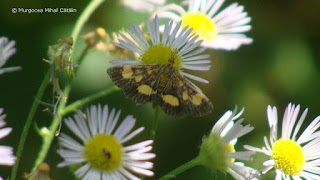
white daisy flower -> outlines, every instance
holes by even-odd
[[[103,180],[116,179],[140,179],[132,173],[148,176],[152,176],[155,174],[150,170],[154,167],[152,162],[146,161],[155,158],[155,153],[149,153],[152,149],[153,140],[149,140],[134,144],[135,145],[124,146],[124,144],[143,131],[145,127],[141,127],[130,133],[135,124],[135,119],[130,115],[124,119],[118,128],[116,128],[121,112],[114,109],[110,111],[107,105],[103,106],[99,105],[88,108],[86,114],[79,110],[73,119],[69,117],[65,122],[67,126],[82,142],[81,144],[66,134],[61,134],[59,140],[61,148],[58,152],[65,160],[58,165],[58,167],[63,167],[75,164],[81,164],[82,166],[74,172],[78,178],[85,179],[99,179]]]
[[[21,69],[21,67],[15,67],[1,68],[3,66],[4,66],[8,59],[16,52],[16,48],[14,48],[15,44],[15,41],[11,40],[13,41],[8,42],[8,38],[4,37],[0,37],[0,70],[0,75],[4,73],[9,72],[16,71]]]
[[[231,174],[235,179],[240,180],[254,179],[259,177],[259,172],[252,168],[246,166],[241,162],[235,162],[235,160],[252,160],[251,155],[255,153],[251,151],[246,151],[236,152],[234,147],[237,141],[237,139],[255,129],[249,125],[244,126],[242,125],[243,119],[237,120],[242,114],[244,110],[243,108],[237,115],[237,107],[233,112],[229,110],[218,120],[212,129],[209,136],[203,140],[200,150],[199,158],[201,162],[201,164],[212,169],[225,171]]]
[[[307,114],[308,109],[305,109],[298,121],[297,120],[300,108],[300,104],[296,106],[290,103],[286,109],[283,118],[280,137],[278,137],[278,116],[276,107],[268,106],[267,110],[268,120],[270,128],[270,138],[264,137],[265,146],[261,148],[257,148],[250,146],[245,146],[246,149],[257,152],[261,152],[271,157],[271,159],[262,164],[267,167],[261,172],[264,174],[273,168],[276,170],[276,175],[275,179],[279,180],[283,179],[288,180],[292,179],[297,180],[305,179],[310,180],[316,180],[320,179],[320,154],[319,150],[320,146],[320,132],[318,129],[320,125],[320,116],[316,117],[298,138],[298,133]]]
[[[120,2],[124,5],[136,11],[143,12],[152,12],[154,11],[165,4],[166,2],[166,0],[121,0]]]
[[[10,166],[14,165],[16,158],[13,154],[13,148],[9,146],[2,146],[1,144],[0,149],[0,165]],[[11,133],[12,129],[13,128],[7,127],[5,127],[6,124],[5,119],[6,115],[4,113],[3,115],[4,109],[2,108],[0,108],[0,139],[1,139],[7,136]]]
[[[158,15],[161,18],[168,18],[174,20],[175,22],[182,21],[182,27],[187,26],[187,25],[194,30],[191,32],[199,35],[199,38],[205,40],[201,45],[209,48],[229,50],[235,50],[239,48],[242,44],[250,44],[253,42],[252,38],[247,37],[244,33],[251,29],[251,25],[249,25],[251,19],[244,10],[244,6],[240,6],[236,3],[232,4],[223,10],[219,11],[219,10],[224,2],[224,0],[188,0],[188,9],[186,10],[182,7],[175,4],[171,4],[164,6],[154,13]]]
[[[203,40],[197,41],[198,35],[191,34],[192,30],[186,27],[180,30],[181,22],[176,25],[173,25],[173,21],[169,21],[165,24],[163,36],[160,39],[159,22],[157,15],[153,20],[153,29],[147,19],[146,24],[150,35],[151,43],[147,41],[137,24],[131,24],[131,31],[127,30],[128,33],[134,41],[130,40],[126,35],[120,33],[120,36],[124,39],[119,39],[119,43],[115,43],[118,47],[138,53],[142,57],[138,60],[123,60],[111,61],[112,65],[135,64],[160,64],[162,65],[171,63],[168,61],[173,61],[173,65],[175,69],[180,71],[181,74],[191,79],[204,83],[210,83],[206,80],[182,71],[185,69],[199,71],[208,71],[211,67],[208,53],[200,55],[206,48],[198,48],[202,41]]]

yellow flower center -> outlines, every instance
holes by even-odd
[[[119,168],[121,165],[122,155],[122,150],[123,146],[122,145],[118,140],[117,138],[112,135],[102,134],[97,134],[85,144],[85,156],[90,165],[96,169],[103,171],[112,171]]]
[[[302,172],[305,161],[303,152],[301,146],[294,141],[287,139],[280,139],[273,144],[272,149],[272,158],[274,161],[274,166],[275,168],[280,170],[287,175],[291,176],[295,176],[300,174]]]
[[[182,27],[189,26],[189,28],[193,28],[193,29],[192,33],[196,33],[194,34],[199,35],[199,39],[202,39],[206,41],[212,40],[216,38],[218,33],[217,32],[215,24],[207,15],[199,12],[195,12],[197,13],[187,13],[182,16]]]
[[[226,171],[228,168],[227,161],[232,163],[236,160],[233,158],[229,158],[231,157],[226,156],[226,154],[235,152],[235,148],[234,147],[231,143],[228,143],[224,145],[221,143],[222,137],[211,134],[210,136],[203,141],[201,146],[200,148],[200,152],[199,156],[201,159],[201,163],[205,166],[209,167],[213,169]]]
[[[153,46],[152,46],[148,49],[145,52],[142,56],[142,63],[145,64],[160,64],[162,65],[170,63],[169,60],[173,62],[170,62],[173,64],[174,68],[178,70],[181,69],[182,65],[182,58],[177,54],[177,50],[172,49],[170,46],[165,46],[162,44],[158,44]]]

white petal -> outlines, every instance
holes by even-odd
[[[239,48],[242,44],[250,44],[254,41],[250,38],[249,38],[242,34],[230,34],[226,35],[218,35],[216,39],[209,41],[204,41],[202,44],[202,46],[210,48],[218,49],[231,50],[235,50]],[[242,35],[242,37],[237,36],[239,35]]]
[[[107,134],[111,134],[117,122],[115,123],[114,124],[115,119],[114,121],[115,118],[114,115],[115,117],[115,112],[116,112],[115,108],[113,108],[110,113],[108,117],[107,127],[106,132]],[[120,115],[121,110],[117,113]]]
[[[0,139],[4,138],[5,137],[11,133],[12,129],[13,128],[8,127],[6,128],[4,128],[0,129]]]
[[[63,133],[61,133],[60,137],[58,137],[59,142],[62,147],[67,148],[71,150],[79,151],[83,151],[84,147],[76,141],[69,136]]]
[[[142,175],[149,176],[150,177],[154,175],[154,173],[152,171],[136,167],[131,167],[130,169],[135,172]]]
[[[203,83],[208,83],[210,82],[206,80],[197,76],[192,75],[188,73],[182,72],[180,72],[180,73],[189,78]]]
[[[188,65],[184,64],[183,63],[182,68],[192,70],[204,71],[208,71],[211,67],[211,65]]]
[[[153,142],[153,140],[147,140],[136,144],[124,147],[124,149],[122,150],[127,151],[131,151],[146,147],[147,146],[151,145]]]
[[[84,176],[86,173],[87,175],[87,173],[90,169],[91,168],[89,164],[88,163],[82,166],[78,169],[75,171],[75,175],[80,178]],[[58,166],[59,168],[59,165]]]
[[[217,0],[208,13],[208,16],[211,17],[214,15],[215,15],[215,14],[219,9],[224,2],[224,0]]]
[[[153,167],[153,163],[149,162],[141,161],[131,161],[133,160],[124,162],[125,166],[127,167],[132,166],[141,168],[146,169],[152,169]]]
[[[134,126],[136,121],[134,117],[133,119],[133,116],[129,115],[131,116],[127,116],[123,121],[120,126],[119,126],[114,134],[114,136],[118,138],[120,141],[131,131]]]
[[[235,159],[242,160],[250,161],[253,160],[251,156],[256,152],[250,151],[243,151],[241,152],[228,153],[227,156],[231,157]]]
[[[144,129],[144,127],[140,127],[140,128],[136,130],[124,137],[123,138],[120,142],[123,143],[125,143],[130,140],[137,135],[141,133]]]
[[[122,168],[119,170],[121,173],[122,174],[126,177],[131,180],[141,180],[135,176],[131,173],[123,168]]]

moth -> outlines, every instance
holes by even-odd
[[[117,65],[108,69],[107,72],[112,80],[119,88],[123,89],[125,96],[138,104],[144,104],[149,102],[153,102],[153,107],[159,105],[165,113],[171,116],[184,116],[188,115],[197,116],[203,116],[212,112],[213,106],[209,99],[204,94],[201,90],[194,85],[177,70],[173,67],[173,62],[169,60],[168,64],[131,64]]]

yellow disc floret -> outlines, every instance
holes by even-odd
[[[217,36],[217,32],[215,24],[207,15],[199,12],[195,12],[197,13],[187,13],[182,16],[182,27],[189,26],[189,28],[193,28],[193,29],[192,33],[196,33],[194,34],[199,35],[199,39],[202,39],[206,41],[212,40],[216,38]]]
[[[170,46],[166,46],[162,44],[158,44],[148,48],[142,56],[142,60],[141,58],[143,64],[160,64],[162,65],[170,63],[169,60],[171,60],[175,69],[179,70],[182,66],[182,58],[177,54],[177,50],[172,49]]]
[[[118,140],[117,138],[112,135],[104,134],[97,134],[85,144],[85,157],[90,165],[94,168],[103,171],[112,171],[119,168],[121,165],[122,155],[122,150],[123,146],[122,145]]]
[[[280,170],[287,175],[291,176],[295,176],[300,174],[303,170],[303,167],[305,163],[305,160],[303,152],[301,146],[294,141],[293,141],[289,139],[280,139],[273,144],[272,149],[272,158],[274,161],[274,166],[275,168]]]
[[[233,163],[236,160],[233,158],[229,158],[231,157],[226,156],[226,154],[235,152],[234,146],[230,143],[223,145],[221,141],[222,137],[211,134],[210,136],[203,141],[201,146],[200,148],[200,152],[199,156],[203,165],[211,168],[214,169],[226,171],[228,168],[227,162]]]

